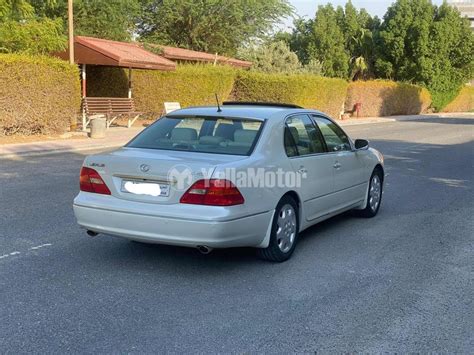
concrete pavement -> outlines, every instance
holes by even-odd
[[[474,120],[466,117],[435,118],[346,127],[353,138],[366,138],[385,155],[387,182],[380,213],[375,219],[361,219],[348,214],[331,219],[304,232],[292,259],[280,265],[257,260],[252,249],[217,250],[205,256],[192,249],[142,245],[107,236],[91,238],[75,225],[71,205],[78,188],[78,174],[85,153],[71,153],[0,160],[0,348],[3,353],[292,353],[320,352],[327,353],[472,353],[474,318],[472,303],[474,272],[472,258],[474,251],[473,198]]]
[[[69,152],[78,152],[117,147],[122,146],[143,130],[144,127],[134,127],[130,128],[118,127],[112,127],[106,131],[106,138],[94,139],[86,137],[83,139],[64,139],[41,141],[30,143],[6,144],[0,145],[0,157],[4,158],[46,155]]]

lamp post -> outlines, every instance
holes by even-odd
[[[70,64],[74,64],[74,42],[73,21],[73,0],[68,0],[68,33],[69,39],[68,37],[69,43],[69,60]]]

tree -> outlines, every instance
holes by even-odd
[[[373,71],[374,47],[373,37],[372,32],[364,28],[360,28],[356,34],[351,38],[351,40],[353,51],[352,50],[353,55],[351,59],[351,79],[353,80],[366,79],[372,75]]]
[[[427,0],[398,0],[388,9],[376,38],[379,57],[375,64],[377,74],[382,77],[386,77],[401,81],[408,81],[423,85],[431,91],[435,108],[440,109],[455,97],[464,82],[472,77],[474,61],[474,35],[470,29],[468,21],[462,18],[456,9],[446,4],[436,7]]]
[[[34,11],[33,7],[29,4],[27,0],[0,0],[0,21],[13,20],[22,20],[28,18],[32,18],[34,15]]]
[[[244,50],[240,53],[240,57],[253,62],[252,69],[265,72],[274,73],[294,73],[299,72],[301,68],[301,64],[298,59],[297,55],[293,52],[291,52],[287,44],[283,41],[277,41],[255,48],[251,48]]]
[[[322,63],[323,71],[325,76],[347,78],[349,70],[349,56],[345,49],[345,42],[343,32],[337,23],[336,16],[336,12],[331,4],[324,6],[319,6],[314,20],[312,26],[311,36],[308,42],[308,56],[310,60],[317,60]]]
[[[275,24],[279,22],[281,18],[292,14],[293,9],[286,0],[196,0],[143,0],[143,16],[138,27],[138,34],[146,41],[177,46],[196,50],[229,55],[234,55],[238,48],[256,39],[263,39],[269,34]]]
[[[66,48],[66,38],[63,33],[63,25],[61,20],[53,20],[46,18],[40,18],[35,14],[34,7],[29,4],[26,0],[0,0],[0,51],[5,53],[20,52],[31,54],[47,54],[51,52],[62,50]]]
[[[324,75],[329,76],[347,78],[359,78],[371,76],[374,60],[373,45],[371,33],[379,27],[379,18],[373,18],[363,9],[357,10],[349,0],[344,7],[339,6],[335,10],[331,5],[319,6],[314,19],[305,20],[301,19],[295,20],[293,32],[288,40],[291,50],[295,52],[304,65],[312,60],[321,63]]]
[[[371,17],[365,9],[357,10],[353,5],[351,1],[348,1],[343,8],[339,6],[336,11],[337,22],[343,33],[345,44],[345,49],[350,57],[350,78],[354,80],[365,79],[372,75],[374,56],[372,34],[373,29],[378,25],[378,20]]]
[[[336,16],[337,22],[343,33],[345,42],[345,47],[349,54],[353,53],[355,44],[353,40],[364,26],[359,22],[358,13],[357,9],[352,5],[351,1],[348,1],[343,9],[340,5],[336,11]]]
[[[141,4],[139,0],[74,0],[74,18],[75,34],[102,38],[121,41],[127,41],[131,39],[136,27],[136,23],[140,17],[141,11]],[[67,21],[67,0],[30,0],[38,15],[53,18],[61,18],[66,25]]]
[[[49,19],[37,20],[33,19],[27,21],[21,22],[9,20],[0,24],[0,52],[4,52],[8,53],[19,52],[30,54],[48,54],[66,49],[66,37],[63,33],[63,25],[61,20],[53,20]]]
[[[296,53],[301,63],[306,64],[310,62],[311,60],[309,51],[310,43],[313,37],[313,20],[306,20],[299,18],[294,21],[294,29],[291,35],[287,40],[291,50]]]

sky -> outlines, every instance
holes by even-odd
[[[288,0],[295,8],[298,15],[302,17],[313,18],[316,11],[318,5],[323,5],[328,3],[332,3],[334,7],[345,4],[348,0]],[[382,18],[386,11],[387,7],[391,5],[395,0],[352,0],[353,5],[357,8],[364,8],[372,15],[376,15],[380,18]],[[292,19],[287,19],[289,20],[285,21],[284,27],[292,25]],[[442,0],[432,0],[433,3],[439,5],[444,1]]]

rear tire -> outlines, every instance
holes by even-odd
[[[367,197],[367,201],[366,205],[364,209],[358,212],[359,215],[366,218],[371,218],[376,216],[379,210],[382,201],[383,183],[383,172],[379,169],[375,169],[372,174],[369,183],[369,187]]]
[[[299,228],[298,209],[297,204],[293,198],[289,196],[284,196],[277,205],[273,219],[269,246],[266,248],[257,249],[257,255],[262,259],[277,262],[282,262],[288,260],[291,256],[296,246]]]

